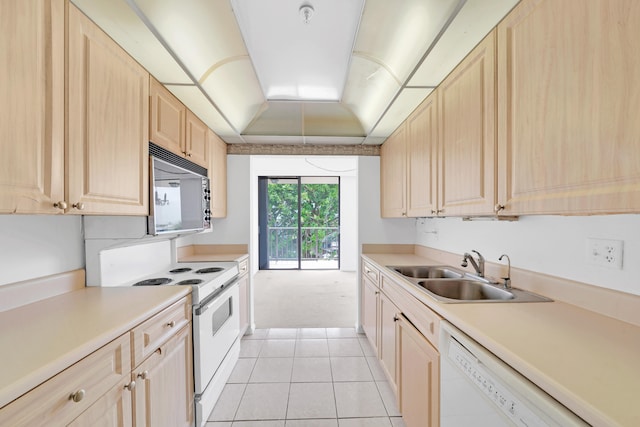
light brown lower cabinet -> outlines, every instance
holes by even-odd
[[[160,347],[135,370],[132,376],[136,384],[134,391],[133,409],[136,426],[157,426],[186,427],[192,425],[194,416],[193,392],[194,394],[192,356],[191,323],[183,328],[168,342]]]
[[[375,352],[391,388],[397,398],[398,408],[407,427],[439,427],[439,364],[440,356],[437,348],[440,317],[416,298],[397,280],[382,269],[363,260],[361,291],[361,325]]]
[[[377,286],[373,284],[369,278],[365,275],[362,276],[362,290],[361,319],[362,327],[370,343],[377,355],[378,349],[378,296],[380,292]]]
[[[429,342],[404,316],[400,315],[397,322],[397,380],[399,409],[402,415],[406,427],[439,427],[439,352]]]
[[[93,419],[96,411],[111,416],[120,403],[117,401],[132,402],[130,392],[124,390],[124,385],[128,383],[131,367],[131,350],[130,335],[127,333],[99,349],[7,405],[0,409],[0,425],[16,427],[25,426],[31,427],[57,425],[66,426],[90,408],[93,412],[87,415],[87,424],[83,422],[84,417],[74,424],[75,426],[92,425],[89,421]],[[128,408],[130,421],[131,404]]]
[[[383,369],[386,375],[389,380],[389,384],[396,395],[397,393],[396,362],[396,324],[400,311],[391,300],[391,299],[381,292],[379,295],[379,316],[380,320],[379,327],[380,331],[379,336],[380,337],[378,349],[379,358]]]
[[[191,426],[194,421],[194,396],[190,297],[186,297],[152,317],[135,328],[117,338],[0,409],[0,425],[16,427],[61,426],[87,427],[104,426],[135,426],[172,427]],[[145,348],[147,342],[155,342],[153,351],[138,363],[135,362],[135,349]]]
[[[131,381],[129,377],[124,377],[121,381],[104,395],[88,409],[68,425],[70,427],[95,426],[132,426],[132,398]]]

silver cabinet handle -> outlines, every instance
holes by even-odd
[[[125,389],[131,391],[134,389],[135,389],[136,384],[135,381],[131,381],[131,382],[125,385],[124,388]]]
[[[149,372],[146,370],[137,375],[137,378],[139,378],[143,380],[146,380],[148,378]]]
[[[63,201],[60,201],[55,203],[52,205],[56,208],[63,210],[67,209],[68,205],[67,206],[67,202]]]
[[[496,204],[494,207],[494,211],[497,213],[505,209],[505,205],[500,204]]]
[[[175,327],[176,323],[175,320],[172,321],[166,324],[166,326],[171,328]]]
[[[85,396],[86,393],[84,389],[81,389],[77,391],[69,396],[69,400],[73,400],[72,401],[77,403],[81,401],[82,401]]]
[[[80,210],[84,210],[85,206],[84,203],[80,202],[72,204],[72,207],[77,209]]]

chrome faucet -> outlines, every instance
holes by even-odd
[[[510,270],[511,268],[509,255],[504,254],[500,256],[498,260],[500,261],[505,257],[506,257],[508,264],[508,268],[507,277],[503,277],[504,283],[504,288],[507,289],[511,289],[511,285]]]
[[[476,250],[472,250],[473,253],[477,254],[478,258],[477,264],[476,262],[471,254],[467,253],[464,254],[463,260],[461,264],[462,267],[468,267],[468,261],[470,261],[472,265],[479,277],[484,277],[484,266],[485,260],[483,256]]]

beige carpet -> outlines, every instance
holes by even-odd
[[[254,311],[256,328],[300,328],[353,327],[356,322],[357,309],[356,300],[356,273],[333,270],[290,270],[286,271],[270,270],[261,270],[254,277]]]

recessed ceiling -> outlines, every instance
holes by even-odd
[[[288,100],[303,101],[339,101],[342,96],[354,43],[365,0],[306,0],[302,1],[280,0],[230,0],[264,95],[268,101]]]
[[[496,24],[519,0],[406,0],[399,2],[383,0],[171,0],[71,0],[228,143],[352,144],[380,144]]]

